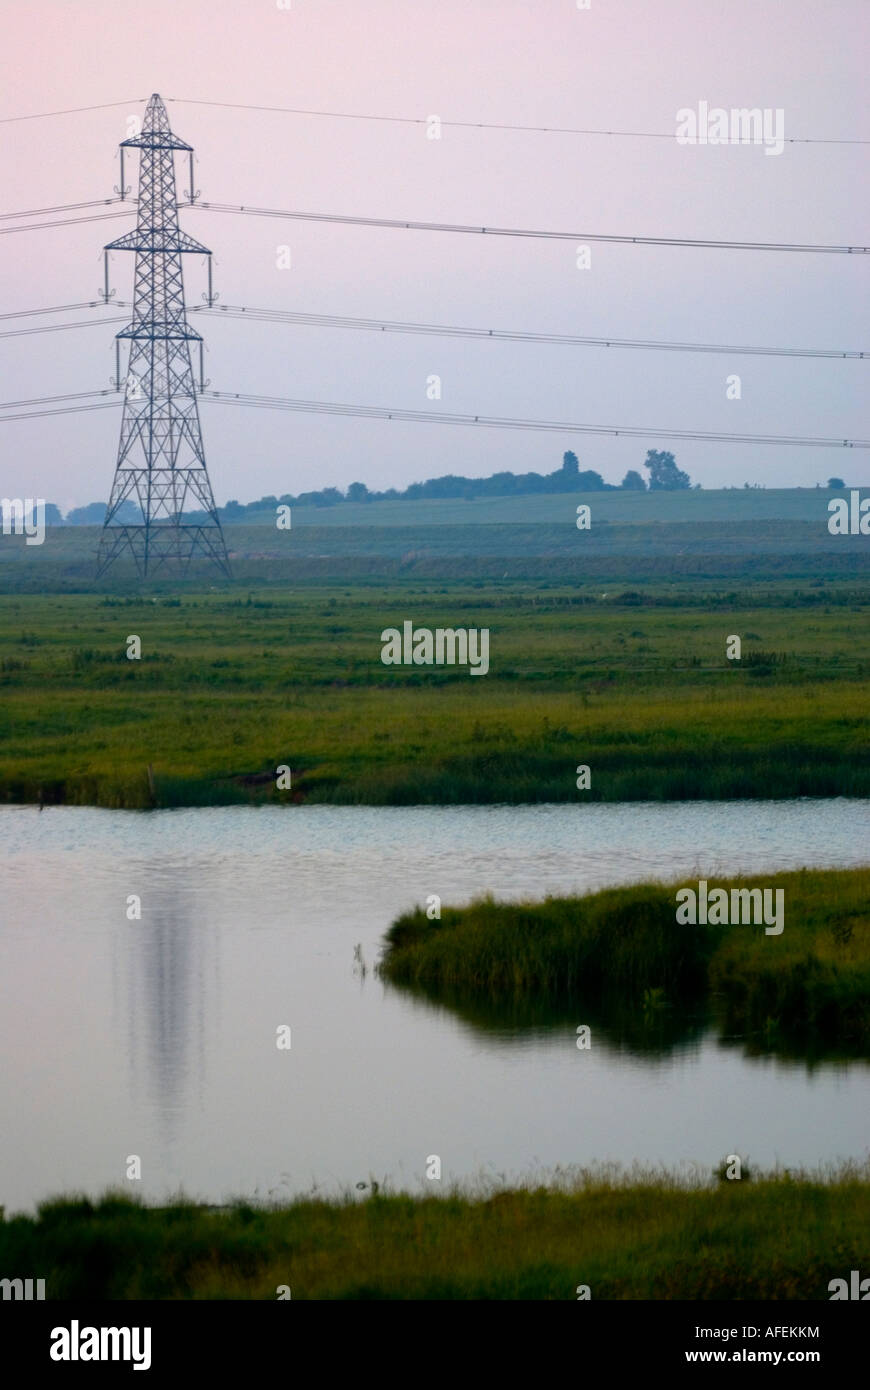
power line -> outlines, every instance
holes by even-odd
[[[89,398],[96,396],[121,395],[113,388],[102,388],[94,390],[50,396],[4,402],[0,402],[0,410],[17,407],[36,406]]]
[[[506,341],[548,345],[614,348],[730,355],[749,355],[838,360],[868,360],[870,352],[832,349],[763,347],[747,345],[691,343],[661,340],[641,340],[539,333],[516,330],[488,329],[283,311],[232,305],[188,306],[189,314],[223,315],[229,318],[290,325],[430,336],[467,338],[484,341]],[[97,317],[88,320],[0,331],[0,338],[112,324],[125,321],[124,317]],[[0,321],[11,318],[87,308],[106,307],[103,300],[0,315]],[[131,307],[127,301],[111,300],[111,307]]]
[[[120,401],[107,401],[86,405],[60,407],[56,409],[42,410],[0,416],[0,423],[15,420],[24,420],[91,411],[108,408],[115,408],[119,405]]]
[[[565,134],[622,138],[675,139],[674,132],[602,129],[474,121],[440,120],[441,127],[540,133]],[[220,108],[385,123],[413,125],[426,125],[429,117],[409,117],[270,106],[255,104],[222,102],[181,98],[164,98],[179,104],[192,104]],[[148,98],[133,98],[128,100],[12,116],[0,117],[0,123],[11,123],[141,104]],[[870,140],[810,137],[783,137],[783,142],[789,144],[868,145]]]
[[[134,105],[141,104],[147,98],[139,98],[128,100],[66,109],[0,118],[0,123],[7,123],[48,118],[48,117],[107,109],[124,105]]]
[[[870,449],[870,440],[860,440],[745,434],[653,428],[632,426],[618,427],[440,412],[435,412],[306,400],[241,393],[229,393],[206,390],[197,393],[200,398],[222,404],[235,404],[253,408],[286,410],[299,413],[310,413],[405,422],[447,424],[530,431],[629,437],[641,437],[768,445]],[[0,415],[0,421],[108,407],[122,402],[123,392],[107,389],[0,403],[0,410],[21,407],[38,407],[108,395],[116,398],[91,405],[66,406],[57,410],[38,410],[29,415]]]
[[[210,315],[223,314],[231,318],[319,327],[467,338],[498,341],[513,341],[552,345],[626,348],[683,352],[865,360],[870,354],[862,351],[764,347],[676,342],[656,340],[641,340],[537,333],[514,330],[487,329],[326,315],[319,315],[252,308],[245,306],[218,305],[214,306],[193,306],[189,312]]]
[[[102,300],[93,300],[69,304],[42,308],[16,311],[0,314],[0,321],[19,317],[43,315],[51,313],[73,311],[88,308],[100,307],[105,302]]]
[[[19,226],[0,228],[0,235],[5,235],[23,231],[30,231],[54,227],[60,227],[82,223],[87,223],[121,217],[129,217],[135,210],[131,208],[111,213],[93,214],[78,218],[69,218],[46,222],[26,224]]]
[[[676,140],[674,132],[626,130],[514,124],[476,121],[443,120],[439,118],[441,127],[536,133],[569,134],[573,135]],[[284,107],[178,98],[165,98],[180,104],[193,104],[210,107],[372,122],[424,126],[430,122],[428,117],[396,116]],[[806,137],[784,137],[784,143],[797,144],[868,145],[870,140]]]
[[[0,339],[16,336],[22,336],[106,325],[127,322],[127,316],[121,317],[97,318],[69,323],[30,327],[25,329],[10,330],[0,331]]]
[[[493,428],[580,434],[689,440],[767,445],[850,448],[870,448],[870,440],[827,439],[817,438],[705,432],[641,427],[620,427],[589,425],[566,422],[540,421],[476,415],[394,409],[233,393],[224,393],[207,390],[201,393],[202,398],[224,404],[238,404],[251,407],[409,422],[466,425]]]
[[[7,220],[22,217],[53,214],[59,212],[64,212],[105,205],[125,201],[118,195],[113,197],[45,208],[0,214],[0,220]]]
[[[315,213],[269,209],[250,206],[197,201],[188,206],[211,211],[332,224],[346,224],[382,228],[486,235],[535,239],[622,244],[720,249],[841,254],[868,254],[870,247],[862,246],[806,244],[633,236],[580,232],[537,230],[362,217],[351,215]]]
[[[201,208],[210,211],[332,224],[365,226],[380,228],[470,234],[550,240],[653,246],[688,247],[692,248],[863,255],[870,251],[868,246],[734,241],[729,240],[656,237],[495,227],[364,217],[354,215],[313,213],[198,201],[191,203],[180,203],[179,207]],[[0,235],[92,222],[131,215],[133,207],[112,213],[93,214],[80,218],[67,218],[0,229]],[[71,208],[102,205],[124,200],[113,198],[87,204],[67,205]],[[31,215],[31,213],[5,214],[10,217]]]

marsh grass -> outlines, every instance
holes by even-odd
[[[753,1173],[752,1181],[689,1180],[666,1172],[565,1171],[558,1180],[477,1192],[454,1189],[441,1196],[389,1193],[324,1200],[305,1196],[279,1208],[239,1202],[217,1211],[180,1198],[168,1206],[149,1208],[119,1193],[95,1201],[71,1196],[43,1203],[35,1217],[17,1216],[0,1222],[0,1266],[22,1277],[45,1277],[48,1299],[276,1299],[278,1286],[290,1285],[293,1300],[529,1299],[574,1300],[578,1284],[588,1284],[593,1299],[829,1299],[828,1281],[863,1265],[870,1235],[870,1168],[848,1164],[824,1173]]]
[[[827,586],[824,612],[799,604],[790,586],[751,586],[741,591],[651,586],[631,590],[644,600],[631,608],[593,584],[530,590],[526,584],[406,583],[229,593],[186,591],[180,596],[21,595],[0,598],[0,800],[139,808],[277,802],[391,805],[710,799],[870,794],[870,748],[865,735],[870,666],[866,654],[867,605],[856,586]],[[386,667],[380,660],[380,632],[408,616],[422,626],[490,627],[491,673],[477,680],[459,669]],[[724,636],[745,631],[744,651],[787,653],[788,660],[741,666],[724,658]],[[293,790],[278,792],[274,770],[282,763],[293,768]],[[143,640],[143,660],[126,660],[126,637],[134,632]],[[592,767],[592,788],[578,793],[575,770],[580,761]]]
[[[813,870],[717,880],[718,886],[783,889],[786,923],[781,936],[767,937],[763,925],[693,926],[676,924],[675,892],[686,883],[635,885],[572,898],[548,898],[541,902],[505,903],[484,897],[463,908],[442,907],[441,921],[430,921],[421,908],[403,915],[388,929],[379,972],[390,983],[419,990],[429,998],[464,1010],[475,1000],[487,1007],[491,1018],[529,1005],[554,1006],[595,996],[606,1018],[608,995],[637,1014],[639,1022],[661,1011],[667,1004],[710,1008],[724,1032],[750,1034],[768,1047],[823,1044],[851,1054],[870,1055],[870,869]]]

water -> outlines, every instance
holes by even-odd
[[[867,860],[870,801],[829,800],[661,805],[420,808],[231,808],[141,813],[72,808],[0,808],[0,1048],[0,1205],[23,1210],[52,1193],[124,1185],[127,1155],[141,1156],[142,1182],[130,1185],[152,1200],[179,1190],[216,1203],[236,1194],[281,1197],[317,1186],[327,1192],[374,1178],[419,1191],[429,1155],[441,1156],[444,1180],[519,1176],[554,1166],[609,1161],[711,1166],[736,1152],[760,1164],[805,1164],[866,1155],[870,1068],[863,1063],[817,1065],[750,1057],[701,1025],[661,1052],[633,1052],[593,1030],[592,1050],[577,1050],[573,1017],[530,1028],[486,1026],[389,988],[372,974],[383,932],[397,914],[436,893],[448,904],[488,891],[501,898],[566,893],[652,877],[685,879],[810,865],[845,866]],[[128,896],[141,897],[142,920],[127,920]],[[278,1051],[275,1030],[289,1025],[293,1047]],[[353,966],[357,942],[369,969],[364,978]]]

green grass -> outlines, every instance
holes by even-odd
[[[20,594],[0,596],[0,800],[138,807],[264,801],[406,804],[870,795],[870,749],[866,738],[868,593],[856,583],[809,586],[745,584],[743,588],[651,584],[607,591],[592,583],[544,588],[515,582],[434,584],[407,579],[403,582],[227,592],[187,590],[175,595]],[[457,668],[384,667],[379,633],[407,619],[424,626],[489,627],[490,673],[478,679]],[[743,661],[725,660],[725,637],[743,635]],[[284,763],[293,770],[293,789],[277,791],[274,770]],[[582,762],[592,768],[591,790],[577,791],[575,768]],[[126,660],[126,638],[135,633],[142,639],[142,661]]]
[[[276,1299],[279,1286],[290,1286],[292,1300],[527,1299],[576,1300],[578,1286],[587,1285],[592,1299],[701,1299],[828,1300],[831,1279],[846,1277],[865,1260],[870,1234],[870,1169],[846,1167],[826,1175],[782,1173],[693,1185],[662,1172],[622,1177],[605,1173],[568,1173],[555,1185],[470,1194],[457,1191],[440,1196],[375,1195],[363,1200],[300,1199],[281,1209],[239,1204],[218,1212],[183,1200],[162,1208],[148,1208],[123,1195],[108,1194],[95,1205],[83,1197],[43,1203],[35,1218],[20,1216],[0,1222],[0,1268],[22,1277],[45,1278],[47,1299]]]
[[[724,1033],[749,1035],[756,1046],[789,1051],[830,1049],[846,1055],[870,1056],[870,868],[847,870],[804,870],[755,878],[709,880],[709,886],[781,888],[784,894],[784,931],[769,937],[762,925],[681,925],[676,922],[676,888],[697,885],[697,879],[612,889],[577,898],[551,898],[535,903],[499,903],[488,897],[463,908],[442,908],[441,920],[429,920],[422,908],[402,916],[388,929],[380,972],[385,979],[461,1009],[479,1000],[516,1018],[517,1004],[555,1005],[592,999],[607,1021],[609,999],[638,1018],[667,1006],[682,1011],[692,1004],[711,1009]]]

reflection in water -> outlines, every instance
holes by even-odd
[[[176,1138],[191,1105],[207,1087],[205,1006],[215,1007],[219,1000],[219,976],[216,931],[198,920],[196,893],[185,883],[164,883],[157,877],[143,895],[141,919],[126,923],[126,936],[114,940],[113,984],[115,1009],[125,1021],[130,1088],[135,1103],[153,1107],[159,1115],[166,1141]],[[121,989],[127,1002],[120,1007]]]
[[[430,989],[419,986],[395,985],[385,980],[385,990],[431,1010],[459,1018],[476,1041],[495,1048],[574,1035],[583,1024],[591,1029],[592,1043],[614,1057],[623,1055],[637,1062],[655,1063],[696,1050],[709,1028],[709,1015],[701,1005],[670,1004],[656,996],[628,1004],[624,998],[600,996],[596,999],[580,994],[559,1000],[519,998],[504,1000],[455,989]]]
[[[634,1002],[618,995],[598,995],[595,999],[581,992],[559,999],[516,997],[506,999],[439,985],[397,984],[384,980],[384,987],[417,1006],[459,1019],[477,1041],[496,1048],[522,1042],[542,1041],[577,1030],[584,1023],[593,1031],[594,1043],[614,1055],[652,1064],[697,1051],[703,1039],[714,1040],[720,1048],[738,1050],[747,1062],[777,1060],[803,1066],[809,1075],[827,1066],[841,1070],[851,1063],[870,1063],[864,1042],[831,1044],[825,1037],[809,1029],[788,1031],[770,1017],[758,1032],[734,1032],[728,1014],[715,1003],[709,1004],[702,998],[669,1000],[660,990],[648,990]]]
[[[865,1045],[858,1041],[850,1045],[847,1041],[834,1045],[812,1032],[790,1033],[778,1026],[775,1020],[770,1019],[764,1029],[752,1034],[722,1032],[725,1025],[720,1025],[717,1045],[724,1050],[736,1049],[746,1061],[762,1063],[772,1060],[801,1067],[809,1075],[827,1069],[843,1073],[852,1066],[870,1067]]]

